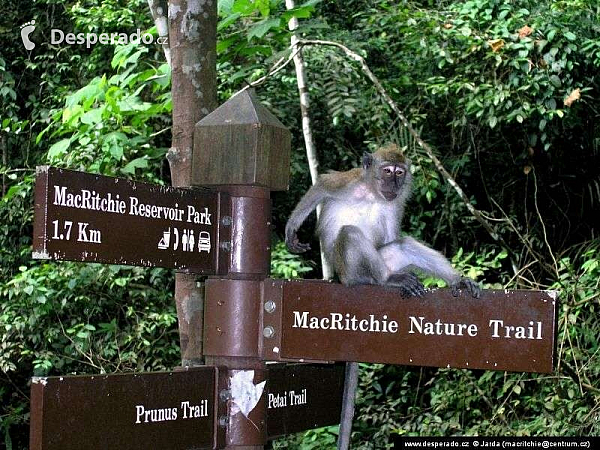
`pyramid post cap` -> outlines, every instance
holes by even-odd
[[[263,106],[256,96],[253,89],[245,89],[232,97],[196,124],[197,127],[207,126],[230,125],[255,124],[265,125],[288,129],[264,106]]]

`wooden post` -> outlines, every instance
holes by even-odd
[[[170,166],[173,187],[190,187],[194,124],[217,107],[216,67],[217,0],[170,0],[168,4],[169,40],[171,56],[173,117],[172,134],[172,145],[167,156]],[[201,286],[197,286],[197,276],[190,274],[176,273],[175,298],[178,318],[182,361],[182,366],[202,364],[202,348],[203,292]],[[197,146],[195,151],[204,152],[203,146]]]
[[[285,190],[288,186],[291,134],[277,119],[257,101],[252,92],[244,91],[234,97],[195,125],[192,181],[193,185],[214,186],[230,195],[232,216],[227,221],[231,229],[231,242],[220,242],[221,248],[230,252],[229,275],[225,278],[209,278],[206,283],[205,309],[204,350],[206,363],[220,368],[219,373],[226,373],[218,382],[219,409],[217,444],[228,448],[261,449],[266,442],[266,397],[263,393],[267,376],[265,364],[260,358],[259,347],[262,285],[270,270],[271,211],[270,190]]]

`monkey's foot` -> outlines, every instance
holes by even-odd
[[[292,253],[298,254],[306,252],[311,249],[310,244],[306,243],[301,243],[297,237],[294,235],[286,238],[286,243],[288,250]]]
[[[412,296],[420,297],[424,295],[425,291],[423,285],[415,274],[410,272],[405,273],[393,274],[388,277],[386,284],[400,288],[402,292],[402,297],[405,298]]]
[[[471,295],[472,297],[476,298],[480,298],[481,294],[481,289],[478,283],[471,279],[466,277],[462,277],[450,286],[452,291],[452,295],[456,298],[459,294],[459,290],[462,288],[466,289]]]

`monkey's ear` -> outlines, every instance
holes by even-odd
[[[372,164],[373,160],[373,155],[369,153],[365,152],[363,155],[362,160],[363,167],[365,170],[369,168]]]

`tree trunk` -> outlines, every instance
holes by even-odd
[[[298,27],[298,18],[292,17],[287,25],[292,33],[291,39],[292,51],[295,54],[293,58],[296,72],[302,118],[302,127],[312,184],[316,184],[318,176],[318,161],[316,147],[314,144],[310,122],[310,105],[308,89],[306,83],[305,66],[302,54],[302,49],[298,50],[299,39],[294,32]],[[321,256],[323,279],[329,279],[333,278],[333,271],[331,266],[327,261],[321,249]],[[290,10],[295,8],[295,4],[294,0],[286,0],[286,8]],[[320,216],[321,206],[317,205],[317,218]]]
[[[172,74],[172,100],[173,106],[172,145],[167,155],[170,167],[173,186],[184,187],[190,186],[194,124],[217,107],[216,70],[217,0],[170,0],[168,6],[169,40]],[[182,360],[182,365],[194,365],[202,362],[203,296],[203,289],[197,282],[196,276],[177,272],[176,276],[175,297],[179,326]]]

